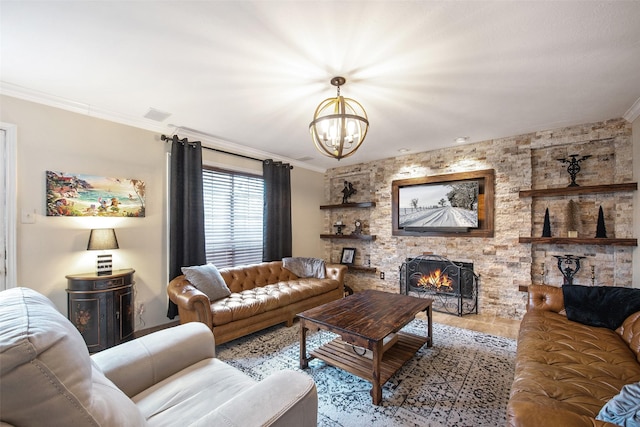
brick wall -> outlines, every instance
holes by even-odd
[[[328,170],[325,176],[325,197],[327,204],[341,204],[344,180],[351,182],[358,191],[349,202],[376,201],[376,207],[368,209],[334,209],[325,211],[324,225],[327,233],[335,232],[333,225],[338,219],[346,224],[345,233],[351,233],[355,219],[362,220],[364,233],[378,236],[373,242],[341,239],[325,239],[325,258],[338,263],[343,247],[356,247],[356,265],[370,265],[378,270],[374,273],[349,270],[346,283],[355,290],[370,289],[399,292],[399,268],[406,257],[431,252],[458,261],[473,262],[476,273],[480,275],[479,309],[481,313],[513,318],[520,318],[525,311],[526,293],[519,291],[519,286],[543,282],[560,286],[562,278],[553,255],[573,254],[587,257],[583,262],[583,268],[574,279],[575,284],[591,284],[591,266],[595,267],[596,284],[630,286],[632,274],[632,248],[594,245],[541,245],[519,244],[519,236],[540,236],[545,207],[550,209],[553,236],[565,235],[567,197],[561,197],[556,200],[520,198],[518,192],[525,189],[566,187],[570,180],[565,165],[556,160],[572,154],[593,156],[582,162],[577,184],[588,185],[628,182],[632,181],[632,154],[631,125],[621,118],[604,122],[545,131],[465,145],[449,149],[429,151]],[[394,180],[482,169],[495,169],[495,229],[493,238],[392,236],[391,211],[391,187]],[[633,215],[633,193],[627,192],[611,195],[601,194],[572,197],[579,205],[581,236],[594,237],[598,207],[603,206],[608,237],[632,237]],[[385,280],[379,278],[379,272],[385,272]]]

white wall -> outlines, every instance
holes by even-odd
[[[322,174],[296,167],[292,171],[291,182],[292,188],[292,218],[293,240],[293,255],[297,256],[322,258],[324,251],[324,243],[318,236],[323,233],[323,215],[319,207],[324,204],[324,182]]]
[[[112,227],[116,229],[120,249],[113,251],[114,268],[135,268],[136,301],[145,303],[144,326],[140,323],[138,328],[167,322],[166,313],[166,247],[164,203],[165,185],[165,161],[164,144],[151,132],[8,97],[1,97],[1,116],[3,122],[17,125],[18,140],[17,145],[18,168],[17,285],[31,287],[48,296],[62,313],[67,313],[66,275],[95,271],[96,252],[86,250],[90,228]],[[112,177],[143,179],[146,183],[146,218],[46,217],[45,174],[47,170]],[[35,212],[35,224],[20,223],[21,210]]]
[[[36,224],[24,224],[18,219],[17,232],[18,285],[31,287],[48,296],[62,313],[67,314],[66,275],[95,271],[95,252],[85,250],[90,228],[114,227],[121,249],[113,251],[114,268],[135,268],[136,302],[146,304],[142,323],[136,318],[136,330],[170,322],[166,315],[167,300],[166,291],[167,278],[165,197],[166,191],[166,144],[160,141],[156,133],[6,96],[0,96],[0,122],[17,125],[18,133],[18,218],[22,209],[36,213]],[[146,183],[146,218],[46,217],[45,170],[113,177],[143,179]],[[322,256],[320,239],[321,219],[319,208],[323,196],[322,185],[322,174],[297,167],[293,170],[292,201],[294,256]],[[237,158],[222,157],[215,161],[232,167],[237,166]],[[258,161],[250,167],[262,167]]]
[[[632,124],[633,152],[633,177],[636,182],[640,181],[640,116]],[[640,288],[640,250],[637,246],[633,252],[633,288]],[[640,191],[636,191],[634,198],[634,237],[640,239]]]

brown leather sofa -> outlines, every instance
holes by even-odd
[[[251,265],[222,269],[218,270],[232,294],[227,297],[212,301],[202,292],[195,287],[182,275],[175,278],[168,284],[167,290],[170,300],[177,305],[181,324],[197,321],[204,323],[213,331],[217,345],[283,322],[288,326],[292,326],[296,315],[303,311],[340,298],[344,297],[344,277],[347,269],[346,265],[326,264],[325,279],[309,278],[300,278],[284,267],[282,261],[274,261]]]
[[[514,379],[507,410],[508,426],[611,426],[615,425],[595,419],[601,408],[613,397],[619,393],[624,385],[640,381],[640,311],[631,315],[615,330],[602,327],[595,327],[568,320],[564,312],[564,298],[562,288],[545,285],[530,285],[529,290],[528,310],[522,320],[519,335]]]

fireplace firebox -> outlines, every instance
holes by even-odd
[[[433,310],[454,314],[461,316],[465,314],[478,313],[478,288],[479,276],[474,273],[473,263],[453,261],[439,255],[423,255],[412,258],[407,258],[400,268],[400,294],[433,298]]]

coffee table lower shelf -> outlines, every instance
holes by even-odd
[[[345,347],[345,342],[339,339],[334,340],[310,352],[311,357],[320,359],[333,366],[344,370],[363,379],[373,383],[373,361],[366,357],[356,354],[352,349]],[[407,361],[412,358],[423,345],[428,342],[428,338],[404,332],[398,332],[398,341],[383,354],[380,369],[380,386],[387,382],[403,365]]]

